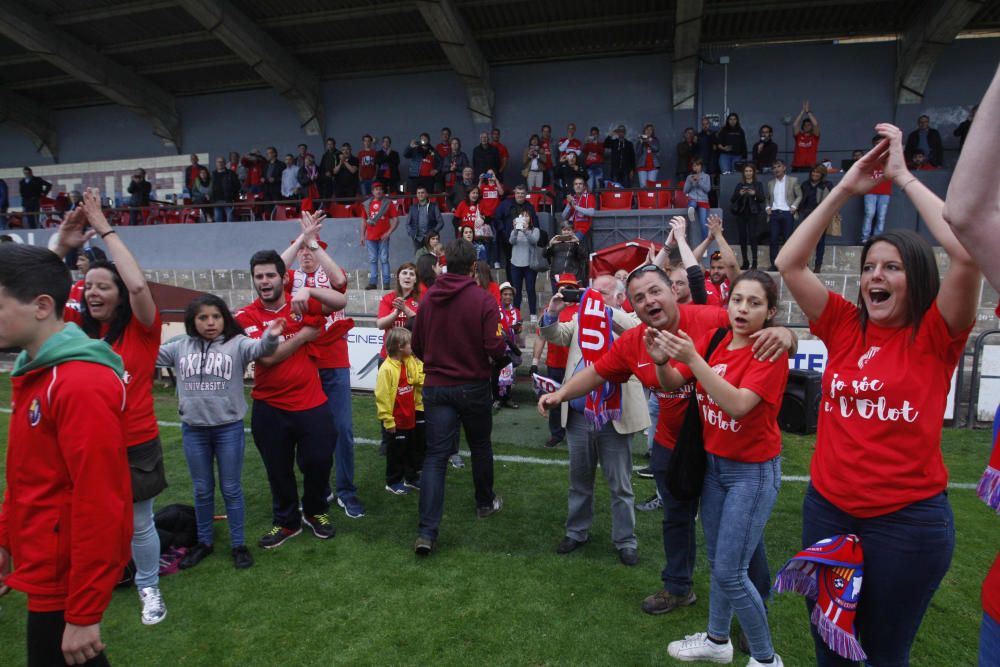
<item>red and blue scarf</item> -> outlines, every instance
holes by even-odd
[[[581,352],[583,367],[588,367],[594,364],[610,350],[614,339],[612,327],[612,309],[606,306],[601,292],[588,288],[581,298],[578,316],[578,341]],[[589,394],[586,399],[585,416],[599,429],[609,422],[621,419],[622,394],[620,384],[606,382]]]

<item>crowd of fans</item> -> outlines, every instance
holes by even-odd
[[[672,218],[666,245],[635,264],[583,278],[594,186],[657,181],[659,143],[650,124],[634,144],[620,127],[603,140],[595,127],[584,143],[571,125],[557,142],[546,125],[524,152],[522,182],[503,198],[507,148],[484,133],[469,160],[446,129],[435,147],[425,133],[408,144],[405,187],[417,195],[405,221],[418,258],[389,274],[388,240],[402,216],[388,195],[404,183],[389,137],[365,137],[359,157],[331,139],[318,163],[304,145],[280,162],[276,150],[217,161],[216,178],[192,156],[187,185],[228,217],[225,193],[244,188],[267,199],[363,195],[361,235],[371,263],[370,288],[384,288],[376,325],[385,331],[373,415],[352,415],[346,335],[354,323],[344,316],[348,278],[319,238],[325,213],[302,210],[300,235],[285,250],[259,250],[249,259],[256,299],[233,314],[218,296],[199,297],[186,310],[186,337],[161,346],[161,319],[139,265],[102,210],[99,194],[89,190],[63,221],[48,250],[13,244],[0,245],[0,345],[25,348],[15,365],[6,495],[0,514],[0,595],[10,587],[28,592],[28,659],[105,665],[99,622],[130,554],[145,624],[160,623],[167,613],[158,578],[159,545],[151,510],[166,481],[151,386],[157,365],[175,370],[186,460],[193,483],[198,542],[179,564],[187,570],[213,554],[214,466],[217,462],[235,568],[254,565],[243,531],[243,368],[255,362],[251,431],[272,491],[272,526],[256,543],[270,550],[308,530],[321,540],[334,537],[333,503],[355,520],[366,515],[354,477],[353,418],[378,418],[382,427],[388,493],[421,495],[414,553],[424,557],[437,550],[447,466],[464,467],[458,448],[460,423],[471,453],[475,512],[484,520],[504,508],[493,479],[492,420],[497,410],[519,408],[512,390],[523,359],[522,294],[540,334],[530,368],[550,430],[549,447],[566,439],[570,455],[568,517],[556,552],[567,555],[589,543],[597,462],[610,485],[613,546],[626,567],[638,563],[630,440],[649,429],[650,467],[664,516],[662,587],[640,605],[654,615],[694,604],[695,517],[701,512],[711,583],[705,631],[669,643],[668,655],[683,661],[733,661],[732,616],[738,617],[750,666],[783,664],[772,643],[766,606],[772,578],[762,537],[781,485],[781,437],[776,422],[797,337],[772,323],[777,310],[777,283],[746,254],[753,218],[764,212],[771,218],[771,262],[829,351],[817,441],[803,512],[803,549],[777,574],[777,588],[807,595],[818,664],[906,664],[920,622],[949,565],[955,542],[940,442],[946,394],[976,317],[980,268],[966,249],[981,227],[1000,228],[994,204],[986,221],[976,217],[981,203],[998,199],[988,168],[1000,107],[1000,74],[983,102],[987,121],[968,130],[975,139],[957,167],[968,178],[949,191],[947,205],[912,175],[915,155],[940,163],[940,141],[926,123],[907,139],[894,125],[878,124],[872,148],[858,157],[834,187],[817,161],[819,123],[806,102],[795,121],[796,147],[790,170],[810,173],[802,183],[789,174],[762,132],[751,159],[735,113],[724,128],[687,137],[689,215]],[[808,264],[835,214],[851,197],[872,197],[876,216],[882,183],[893,183],[914,205],[951,261],[941,280],[928,244],[913,232],[866,230],[858,306],[827,290]],[[722,221],[703,205],[709,175],[719,170],[743,173],[730,201],[741,231],[742,264],[722,234]],[[559,235],[543,240],[528,188],[553,185],[565,200]],[[441,214],[431,197],[458,191],[455,241],[440,247]],[[985,595],[984,640],[1000,647],[999,585]],[[541,261],[552,267],[554,294],[538,318],[533,282]],[[85,277],[73,287],[62,257],[79,252]],[[702,244],[688,247],[688,223],[704,227]],[[111,262],[88,249],[95,235],[104,240]],[[510,282],[494,283],[491,266],[503,265]],[[983,484],[1000,486],[1000,472],[990,467]],[[768,169],[776,176],[765,188],[755,177]],[[981,249],[973,254],[980,263],[997,264]],[[547,375],[537,372],[547,343]],[[137,172],[136,193],[149,197]],[[1000,506],[991,486],[983,498]]]

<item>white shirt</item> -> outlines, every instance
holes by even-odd
[[[281,194],[285,197],[293,197],[299,185],[297,178],[299,170],[298,165],[292,165],[285,168],[281,176]]]
[[[787,175],[783,179],[774,179],[772,210],[776,210],[791,211],[787,200],[786,192]]]

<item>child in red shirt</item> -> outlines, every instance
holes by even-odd
[[[514,287],[508,282],[504,282],[500,287],[500,322],[505,338],[508,342],[508,349],[517,347],[516,340],[521,333],[523,320],[519,309],[513,306],[514,294]],[[519,409],[519,404],[513,400],[511,390],[515,380],[515,366],[512,361],[498,370],[494,370],[494,399],[493,408],[495,412],[504,407]]]
[[[386,490],[396,495],[405,495],[420,488],[418,471],[422,468],[424,443],[418,424],[423,414],[422,392],[423,378],[423,365],[412,353],[410,332],[403,328],[393,328],[385,335],[388,356],[380,366],[376,382],[375,393],[377,415],[383,426],[383,438],[386,451]]]

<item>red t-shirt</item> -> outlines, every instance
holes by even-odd
[[[582,149],[582,142],[577,138],[568,138],[564,137],[559,140],[557,146],[560,153],[564,154],[569,152],[573,152],[579,155]]]
[[[892,183],[890,179],[876,184],[867,194],[880,195],[891,195],[892,189]],[[880,169],[876,169],[873,173],[873,179],[881,178],[884,172]]]
[[[514,327],[522,323],[523,321],[520,311],[512,305],[510,307],[506,307],[501,303],[499,307],[500,313],[500,320],[501,326],[508,331],[511,335],[515,335]]]
[[[857,307],[832,291],[820,319],[810,323],[810,330],[824,342],[828,350],[815,451],[811,467],[812,483],[822,495],[841,510],[859,518],[870,518],[894,512],[912,503],[932,497],[946,489],[948,476],[941,452],[941,430],[951,377],[960,359],[971,327],[952,336],[935,302],[926,312],[915,340],[911,339],[911,328],[883,328],[869,322],[866,337],[862,337]]]
[[[603,163],[603,154],[604,148],[603,141],[598,139],[593,141],[589,141],[582,146],[582,150],[584,158],[584,166],[591,166]]]
[[[800,132],[795,135],[795,146],[792,167],[813,167],[817,162],[817,157],[819,141],[819,137],[814,134],[807,134]]]
[[[393,302],[398,296],[397,292],[393,291],[385,294],[380,301],[377,316],[379,319],[388,315],[394,311]],[[391,328],[400,327],[404,327],[407,322],[407,315],[403,312],[397,312],[396,319]],[[418,310],[419,303],[411,292],[411,295],[405,298],[404,302],[406,306],[415,312]],[[383,360],[387,357],[387,352],[385,342],[385,331],[383,337],[383,343],[380,355]]]
[[[375,179],[376,171],[375,159],[377,152],[374,148],[371,149],[361,149],[357,155],[358,161],[358,175],[360,180],[364,181]]]
[[[302,346],[289,357],[276,365],[268,366],[259,363],[255,363],[255,383],[251,395],[254,400],[260,400],[275,408],[288,411],[302,411],[315,408],[327,401],[322,388],[317,368],[308,354],[307,346]],[[321,305],[314,299],[310,299],[308,311],[304,317],[293,313],[288,299],[277,311],[269,309],[258,299],[236,313],[235,318],[244,328],[247,336],[258,340],[273,320],[284,318],[287,322],[282,339],[286,340],[294,336],[305,326],[322,327],[325,321]]]
[[[690,392],[694,385],[690,383],[669,393],[662,389],[656,376],[656,368],[648,354],[644,340],[647,325],[642,324],[626,331],[615,340],[611,350],[595,363],[595,370],[600,376],[611,382],[624,383],[633,373],[644,386],[652,390],[657,395],[660,409],[654,437],[656,443],[668,449],[673,449],[684,417]],[[699,340],[705,333],[728,325],[728,316],[725,310],[715,307],[678,303],[679,319],[678,329],[686,332],[695,340]]]
[[[252,186],[256,185],[260,185],[262,181],[263,167],[264,160],[261,158],[255,158],[245,157],[241,159],[241,164],[247,168],[247,183]]]
[[[569,346],[560,346],[550,342],[547,345],[546,364],[547,368],[560,368],[565,369],[568,361]],[[578,304],[573,304],[564,308],[559,314],[558,322],[571,322],[578,311]]]
[[[466,201],[461,201],[455,209],[453,218],[459,221],[458,227],[467,226],[473,228],[474,231],[476,227],[476,220],[479,210],[479,205],[474,205],[470,206]]]
[[[152,324],[148,329],[133,315],[123,335],[111,348],[123,359],[127,404],[124,420],[126,446],[130,447],[151,441],[158,436],[158,427],[153,405],[152,382],[161,339],[162,321],[158,310]],[[64,312],[64,319],[82,326],[82,315],[77,311],[67,307]],[[99,335],[103,338],[107,334],[108,326],[103,324]]]
[[[777,421],[788,376],[787,352],[774,362],[754,360],[752,344],[736,350],[726,349],[733,337],[730,331],[717,346],[708,362],[714,372],[739,389],[748,389],[760,397],[761,401],[739,421],[730,417],[705,390],[700,381],[696,385],[696,394],[701,414],[705,451],[730,460],[752,463],[768,461],[779,455],[781,450],[781,436]],[[705,333],[695,346],[703,357],[715,330]],[[671,362],[687,380],[693,379],[693,373],[687,365]]]
[[[416,416],[414,388],[408,381],[405,361],[400,363],[400,372],[396,398],[393,408],[393,417],[397,430],[413,430],[416,425]]]
[[[551,142],[551,138],[544,138],[540,140],[540,157],[542,157],[542,164],[544,169],[551,169],[553,165],[553,160]]]
[[[481,196],[479,204],[480,211],[484,217],[489,217],[493,215],[500,202],[499,190],[497,186],[485,182],[479,186]]]
[[[435,146],[435,150],[438,156],[443,159],[451,155],[450,143],[443,143],[439,143]]]
[[[390,221],[398,215],[395,205],[386,196],[381,199],[371,199],[370,211],[363,208],[366,220],[374,218],[382,206],[387,206],[386,210],[375,225],[366,224],[366,240],[378,241],[390,230]]]
[[[707,297],[706,304],[721,307],[725,307],[728,302],[730,286],[730,282],[728,278],[721,283],[717,285],[706,279],[705,286]]]
[[[490,282],[489,286],[487,291],[494,297],[498,305],[500,304],[501,300],[501,296],[499,286],[496,282]]]
[[[317,340],[307,345],[307,350],[318,368],[350,368],[349,354],[346,336],[347,331],[333,325],[347,318],[343,309],[326,315],[324,323],[324,331]],[[287,293],[292,296],[302,287],[316,287],[316,272],[309,274],[297,269],[288,270],[288,278],[285,283]],[[346,295],[346,284],[340,290],[331,286],[328,287]],[[346,272],[342,271],[346,280]]]
[[[80,312],[82,305],[85,280],[82,279],[75,282],[71,288],[66,307]]]
[[[651,171],[655,169],[653,158],[653,153],[650,151],[646,151],[645,159],[642,165],[637,167],[637,171]]]
[[[500,157],[501,164],[505,164],[509,159],[509,152],[505,145],[499,142],[491,142],[494,147],[496,147]]]
[[[596,199],[593,193],[587,191],[576,197],[577,205],[571,206],[570,217],[574,224],[574,230],[584,234],[588,234],[592,226],[592,217],[579,212],[577,206],[588,209],[596,209]]]

